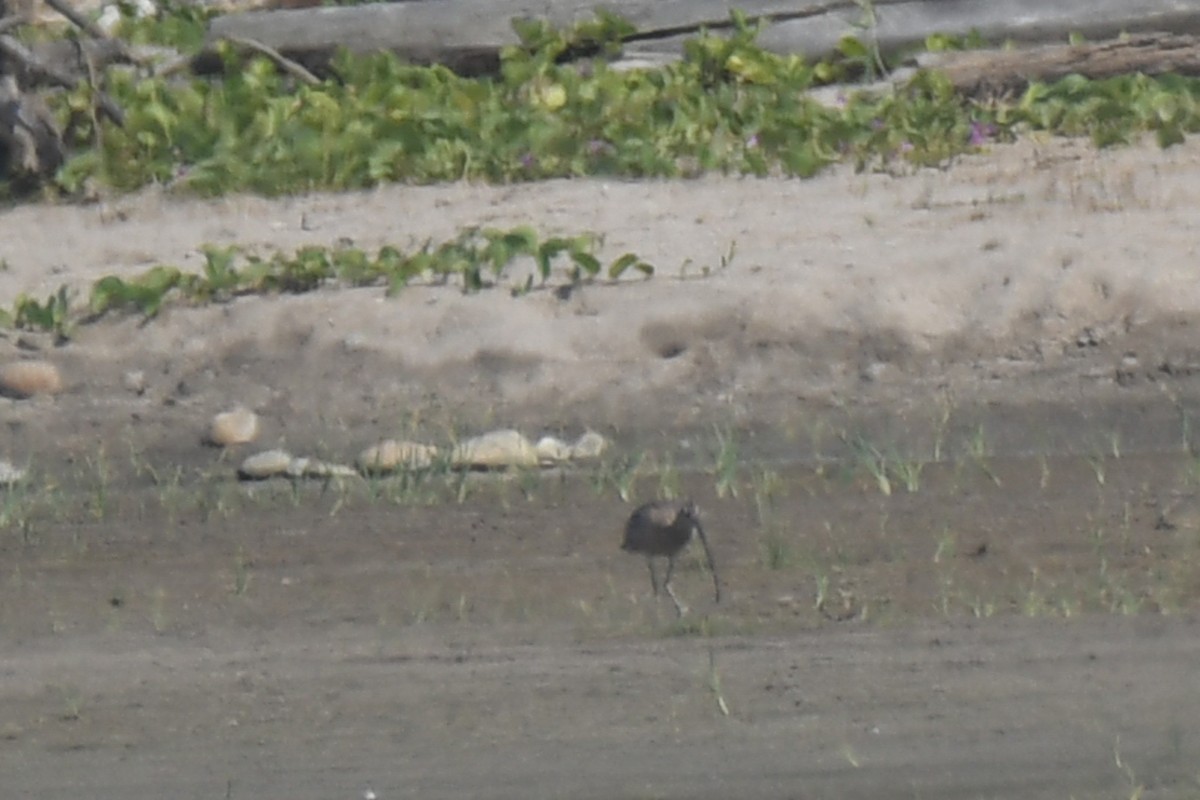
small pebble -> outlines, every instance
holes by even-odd
[[[128,391],[139,396],[145,393],[146,387],[146,381],[145,372],[141,370],[132,370],[124,373],[122,377],[122,386]]]
[[[281,449],[273,449],[249,456],[242,463],[237,472],[241,479],[261,480],[275,476],[287,475],[293,459],[291,454]]]
[[[17,484],[23,481],[27,474],[27,470],[17,467],[7,460],[0,460],[0,487],[9,487]]]
[[[365,449],[358,456],[356,463],[361,471],[366,474],[381,474],[390,472],[400,468],[419,469],[429,467],[438,454],[437,447],[410,441],[389,439]]]
[[[476,468],[529,467],[537,466],[539,462],[538,454],[533,444],[517,430],[503,429],[483,434],[465,441],[454,449],[451,459],[452,464],[458,467]]]
[[[592,431],[587,431],[577,440],[571,448],[571,458],[577,460],[583,460],[599,458],[606,450],[609,444],[607,439],[599,433]]]
[[[57,367],[50,362],[38,360],[22,360],[8,363],[0,367],[0,394],[18,399],[22,399],[41,394],[56,394],[62,391],[63,385],[60,373]]]
[[[572,456],[572,447],[558,438],[551,436],[544,436],[534,445],[540,464],[553,464],[570,460]]]
[[[289,476],[295,478],[357,477],[358,473],[351,467],[340,464],[333,464],[309,457],[294,457],[289,463],[286,471]]]
[[[227,447],[232,445],[248,443],[255,440],[259,433],[259,418],[255,413],[244,408],[240,407],[215,415],[211,423],[208,438],[209,442],[218,446]]]

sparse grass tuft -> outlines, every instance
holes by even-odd
[[[245,595],[249,587],[251,576],[252,561],[247,558],[242,548],[239,547],[234,557],[233,564],[233,573],[234,577],[232,590],[234,595],[239,596]]]
[[[603,494],[613,488],[622,502],[629,503],[637,496],[637,480],[646,458],[645,452],[639,452],[633,455],[616,455],[602,461],[592,477],[593,487],[597,494]]]
[[[987,475],[998,488],[1002,485],[1000,479],[991,468],[988,460],[990,455],[990,448],[987,442],[984,426],[980,425],[976,429],[974,433],[966,444],[966,451],[969,457],[985,475]]]
[[[783,530],[772,526],[764,531],[760,539],[761,564],[770,570],[782,570],[794,566],[797,562],[795,548]]]
[[[765,526],[772,520],[776,502],[783,490],[783,482],[777,470],[765,467],[760,467],[753,472],[752,485],[753,495],[759,524]]]
[[[714,426],[714,432],[716,440],[716,452],[714,462],[713,472],[717,497],[722,498],[728,496],[736,498],[738,494],[739,452],[738,445],[732,429]]]

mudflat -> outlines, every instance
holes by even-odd
[[[0,457],[30,469],[26,481],[0,490],[0,770],[10,796],[111,798],[592,797],[1194,797],[1200,788],[1197,604],[1200,597],[1200,504],[1193,420],[1200,396],[1195,208],[1200,202],[1200,146],[1097,151],[1079,142],[1033,139],[965,159],[944,170],[878,176],[835,170],[809,181],[712,178],[683,182],[565,181],[523,186],[391,187],[367,193],[200,201],[149,192],[86,206],[23,206],[0,214],[0,304],[69,286],[82,297],[100,275],[130,275],[162,262],[199,270],[203,244],[290,250],[306,245],[413,246],[475,225],[603,234],[602,259],[631,251],[657,268],[654,277],[549,288],[514,298],[520,267],[477,295],[452,285],[415,285],[398,294],[330,286],[304,295],[249,296],[210,306],[170,305],[153,320],[110,314],[77,327],[67,344],[16,330],[0,336],[0,363],[36,357],[59,367],[66,389],[55,396],[0,400]],[[554,469],[472,472],[436,469],[366,480],[238,482],[235,468],[246,454],[276,446],[342,463],[386,436],[446,445],[474,433],[502,427],[572,437],[592,428],[611,442],[599,459]],[[637,501],[687,494],[700,504],[726,591],[717,606],[699,553],[683,558],[673,586],[692,611],[680,621],[668,599],[652,597],[643,559],[619,552],[622,525]],[[264,428],[256,444],[221,450],[201,442],[212,415],[239,404],[255,410]]]

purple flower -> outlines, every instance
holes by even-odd
[[[754,149],[758,148],[759,144],[759,138],[757,134],[753,134],[746,139],[745,144],[746,149]]]
[[[972,121],[970,126],[969,143],[972,147],[979,147],[991,141],[996,134],[996,126],[990,123],[985,123],[976,121]]]
[[[615,149],[612,144],[605,140],[599,139],[592,139],[587,143],[586,148],[587,153],[592,156],[597,156],[611,154]]]
[[[519,160],[520,165],[525,169],[529,170],[534,168],[537,163],[536,157],[531,153],[527,152],[521,156]]]

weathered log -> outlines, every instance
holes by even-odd
[[[514,18],[540,17],[563,27],[593,16],[598,8],[624,17],[639,30],[627,43],[628,54],[656,61],[680,55],[683,41],[703,29],[719,32],[730,28],[730,11],[735,8],[765,24],[758,42],[769,50],[820,58],[835,51],[841,38],[849,34],[874,42],[885,55],[918,46],[932,33],[963,35],[975,31],[990,41],[1044,42],[1065,40],[1072,32],[1091,39],[1110,38],[1122,32],[1200,33],[1200,0],[901,0],[875,0],[869,4],[846,0],[815,2],[809,0],[625,0],[435,0],[243,13],[217,17],[210,25],[210,42],[232,37],[254,40],[319,73],[339,46],[358,53],[387,50],[415,63],[440,63],[470,75],[495,70],[501,48],[518,42],[511,24]]]
[[[57,75],[61,80],[65,75],[77,80],[86,80],[92,71],[101,72],[110,65],[126,63],[125,52],[127,46],[115,39],[94,40],[56,39],[23,44],[25,51],[30,57],[29,62],[11,58],[5,65],[5,69],[19,73],[21,85],[29,87],[43,85],[63,85],[49,75]],[[35,67],[30,64],[47,65],[50,74]]]
[[[34,52],[13,37],[0,33],[0,53],[4,58],[5,66],[4,73],[23,76],[19,83],[29,86],[47,83],[69,89],[77,88],[84,80]],[[89,82],[95,69],[94,63],[89,63],[89,46],[101,47],[107,44],[112,44],[112,40],[99,41],[66,41],[47,43],[80,48],[78,57]],[[107,94],[97,89],[95,96],[100,110],[117,125],[124,125],[124,111]],[[12,68],[13,63],[19,65],[17,69]]]
[[[113,47],[120,58],[129,63],[134,63],[137,59],[122,40],[110,38],[90,19],[78,11],[66,0],[43,0],[46,4],[94,40],[109,43]]]
[[[1055,45],[1015,50],[986,50],[933,54],[919,59],[921,66],[938,70],[946,75],[955,87],[965,93],[999,93],[1022,90],[1032,81],[1054,81],[1071,74],[1078,74],[1091,79],[1102,79],[1135,72],[1151,75],[1171,73],[1193,76],[1200,76],[1200,37],[1188,35],[1142,34],[1106,42],[1071,45]]]
[[[51,112],[39,96],[21,91],[14,75],[0,76],[0,160],[5,178],[20,187],[30,187],[51,177],[64,162],[64,150],[61,133]]]

